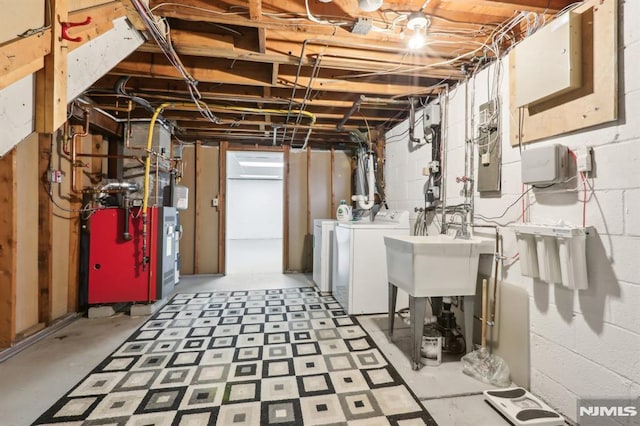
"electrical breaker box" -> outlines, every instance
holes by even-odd
[[[579,13],[569,12],[562,15],[518,44],[514,50],[515,62],[513,69],[515,82],[515,97],[516,107],[525,106],[543,101],[580,87],[582,83],[582,18]]]
[[[559,144],[555,144],[544,147],[538,147],[526,150],[522,152],[521,161],[521,175],[523,184],[536,185],[543,185],[557,183],[565,181],[569,175],[569,157],[567,147]]]

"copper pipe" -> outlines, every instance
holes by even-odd
[[[72,177],[71,188],[72,192],[77,193],[81,193],[81,191],[76,187],[77,183],[77,172],[75,168],[83,166],[77,164],[77,144],[78,138],[87,136],[89,134],[90,112],[87,110],[83,110],[84,114],[85,121],[85,125],[82,133],[73,134],[71,144],[71,157]],[[63,152],[64,150],[64,143],[63,145]]]
[[[122,107],[112,106],[114,107],[108,106],[99,106],[100,109],[108,111],[125,112],[129,112],[133,111],[134,107],[134,106],[133,102],[129,100],[127,103],[127,107]]]

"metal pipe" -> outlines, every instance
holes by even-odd
[[[412,103],[408,100],[401,100],[389,98],[390,99],[384,98],[375,98],[367,97],[361,94],[362,101],[363,103],[370,104],[393,105],[409,105]]]
[[[342,120],[336,125],[336,129],[339,131],[343,131],[344,129],[344,125],[349,119],[360,107],[364,99],[364,95],[360,95],[360,97],[354,101],[353,105],[352,106],[349,111],[346,112]]]
[[[71,186],[72,192],[80,194],[81,190],[77,188],[77,181],[76,172],[75,168],[82,166],[77,164],[77,145],[78,138],[87,136],[89,133],[89,125],[90,115],[89,111],[85,109],[84,111],[85,125],[82,133],[73,134],[71,142],[71,155],[72,179]],[[64,151],[64,142],[63,144],[63,153]],[[65,154],[69,155],[66,151]]]
[[[413,98],[410,98],[410,106],[409,129],[409,138],[410,142],[415,143],[421,143],[421,139],[415,137],[415,104]]]
[[[129,213],[130,209],[128,199],[128,197],[125,192],[123,195],[124,223],[123,221],[123,232],[122,236],[124,241],[130,241],[132,238],[129,227]]]
[[[121,181],[116,182],[109,182],[104,185],[100,188],[99,192],[107,192],[111,191],[118,192],[137,192],[140,188],[139,184],[135,182]]]
[[[448,139],[448,117],[449,95],[449,89],[447,86],[446,95],[443,103],[441,100],[442,110],[441,142],[441,154],[440,175],[442,207],[441,228],[441,233],[446,233],[446,195],[447,181],[445,172],[446,172],[447,163],[446,158],[447,156],[446,143]]]

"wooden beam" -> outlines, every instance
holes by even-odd
[[[194,274],[199,274],[200,270],[200,266],[199,257],[202,231],[201,228],[201,217],[199,203],[200,179],[202,168],[201,160],[202,154],[201,145],[202,145],[200,141],[196,141],[195,145],[194,162],[194,218],[194,263]]]
[[[44,57],[50,53],[51,49],[51,30],[49,29],[42,32],[27,37],[15,39],[6,43],[0,44],[0,86],[1,89],[28,75],[41,69],[44,65]]]
[[[131,0],[121,0],[122,3],[126,11],[126,14],[128,18],[137,30],[142,31],[146,31],[147,29],[146,25],[145,25],[136,9]]]
[[[44,184],[48,182],[47,172],[49,171],[52,154],[52,134],[39,134],[39,176],[42,184],[39,185],[38,194],[39,223],[38,228],[38,317],[40,323],[48,324],[52,319],[53,290],[52,292],[53,266],[53,207],[47,186]]]
[[[219,191],[218,198],[219,220],[219,252],[218,256],[219,266],[219,270],[221,274],[226,274],[226,190],[227,168],[227,153],[229,146],[229,142],[225,140],[220,142],[219,149]]]
[[[289,65],[280,67],[278,79],[278,87],[293,87],[297,80],[298,86],[303,88],[309,86],[314,90],[349,93],[357,86],[358,93],[363,94],[389,97],[423,92],[428,85],[429,80],[421,82],[419,78],[408,76],[401,77],[390,75],[386,75],[379,79],[369,78],[339,79],[331,78],[331,70],[323,70],[318,78],[312,79],[304,74],[296,77],[297,67]],[[227,84],[258,86],[270,86],[272,78],[271,71],[268,67],[257,67],[253,64],[248,62],[233,61],[233,64],[210,58],[183,58],[183,62],[197,81]],[[162,55],[143,53],[135,53],[114,68],[113,73],[120,75],[149,76],[155,78],[162,77],[174,79],[182,79],[181,75]]]
[[[545,11],[552,12],[560,10],[575,2],[575,0],[485,0],[486,2],[500,5],[504,7],[518,8],[520,10],[534,11],[536,12]]]
[[[211,57],[264,63],[297,65],[302,54],[302,65],[312,66],[317,57],[322,56],[321,63],[323,67],[349,70],[372,71],[392,71],[397,74],[410,69],[415,76],[421,73],[419,67],[427,67],[455,57],[460,53],[460,49],[466,46],[468,50],[473,50],[478,45],[469,45],[463,40],[455,44],[436,45],[430,46],[429,50],[422,54],[407,55],[405,41],[389,42],[364,43],[358,44],[356,40],[346,38],[338,39],[329,37],[325,39],[307,40],[308,35],[279,31],[270,31],[264,52],[258,53],[236,45],[233,37],[190,30],[173,29],[171,33],[174,46],[180,55]],[[152,53],[160,53],[159,47],[152,43],[147,43],[139,50]],[[457,78],[463,76],[455,67],[442,67]],[[300,49],[306,39],[304,52]]]
[[[290,182],[290,145],[283,145],[284,157],[284,168],[283,185],[284,193],[283,226],[283,271],[285,272],[289,270],[289,261],[290,239],[289,226],[290,204],[289,192]]]
[[[16,303],[17,261],[17,163],[16,147],[0,158],[0,348],[6,348],[12,345],[16,337]]]
[[[114,2],[111,0],[69,0],[69,11],[76,11],[93,7]]]
[[[126,11],[123,5],[118,1],[110,1],[96,6],[79,10],[69,13],[69,22],[83,22],[90,17],[91,21],[89,24],[70,28],[68,34],[72,37],[79,37],[82,39],[78,42],[72,42],[67,45],[70,52],[99,36],[109,31],[113,28],[113,20],[126,15]]]
[[[260,22],[262,19],[262,0],[249,0],[249,10],[250,20]],[[257,27],[258,43],[258,51],[263,54],[266,52],[266,29],[263,27]]]
[[[67,295],[67,312],[77,312],[79,304],[79,258],[80,236],[80,214],[75,212],[79,211],[82,207],[82,200],[80,194],[72,194],[69,198],[69,210],[73,211],[69,215],[69,251]],[[76,173],[76,178],[78,183],[78,187],[83,187],[85,183],[83,167],[75,167],[71,164],[71,173]],[[93,139],[93,135],[89,135],[80,139],[79,145],[82,153],[91,150],[85,147],[88,140],[91,143]],[[84,129],[82,125],[75,125],[71,127],[74,134],[82,133]]]
[[[183,63],[197,81],[207,82],[229,83],[243,85],[262,86],[271,85],[271,70],[266,67],[256,67],[253,63],[238,62],[233,64],[229,61],[222,61],[217,59],[188,57],[183,59]],[[118,74],[142,76],[151,76],[155,78],[169,78],[182,80],[182,76],[166,59],[164,55],[135,52],[114,68],[113,73]]]
[[[67,91],[67,62],[68,50],[67,41],[62,40],[62,27],[59,22],[68,22],[68,0],[51,0],[50,5],[52,19],[51,48],[50,53],[44,58],[44,69],[39,71],[36,76],[36,130],[40,133],[53,133],[66,121]]]

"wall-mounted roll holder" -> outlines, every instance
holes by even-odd
[[[586,228],[563,225],[518,224],[512,226],[515,232],[518,245],[522,275],[539,279],[548,283],[559,284],[571,289],[587,289],[588,281],[586,261]]]

